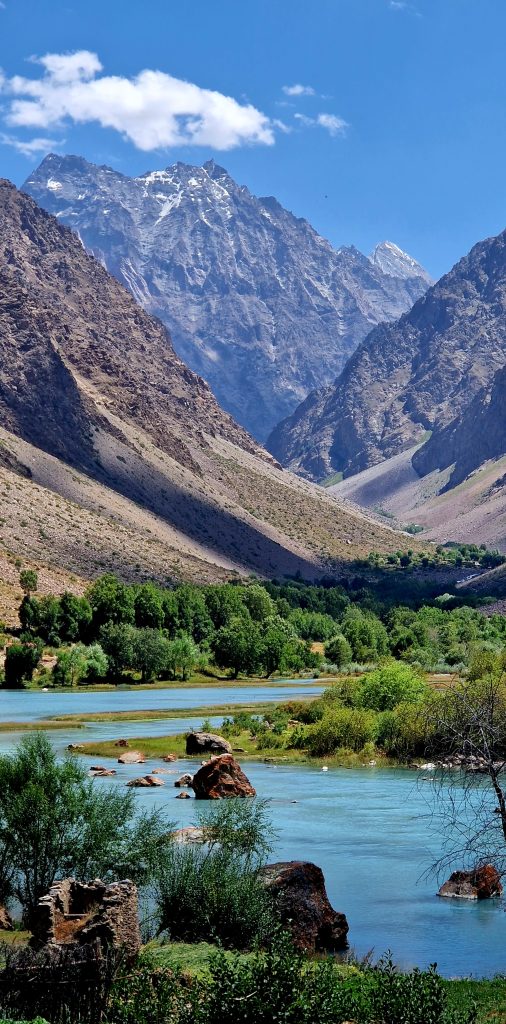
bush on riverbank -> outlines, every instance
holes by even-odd
[[[203,941],[219,942],[225,948],[242,950],[269,944],[278,927],[273,906],[265,888],[258,879],[258,870],[265,862],[270,851],[273,834],[267,814],[267,803],[258,799],[253,801],[224,801],[196,808],[195,832],[191,842],[172,842],[161,871],[157,875],[152,894],[157,908],[157,931],[165,933],[173,940],[193,943]]]

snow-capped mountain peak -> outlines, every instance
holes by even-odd
[[[419,263],[395,244],[388,240],[377,245],[370,255],[369,260],[386,274],[405,280],[412,278],[422,278],[429,285],[433,283],[430,276]]]

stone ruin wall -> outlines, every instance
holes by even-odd
[[[106,884],[99,880],[83,883],[70,878],[55,882],[46,895],[39,900],[32,927],[32,947],[39,950],[48,947],[96,945],[103,949],[111,948],[123,951],[128,960],[134,960],[141,948],[141,942],[138,915],[138,898],[136,886],[128,880]]]

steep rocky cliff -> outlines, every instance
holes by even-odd
[[[376,323],[397,319],[427,289],[431,279],[417,263],[390,243],[381,244],[369,259],[353,248],[335,249],[304,220],[295,217],[271,197],[258,199],[211,160],[202,167],[179,164],[132,178],[77,157],[49,155],[23,185],[40,205],[77,231],[84,245],[128,288],[143,307],[160,318],[170,331],[175,349],[188,366],[206,378],[222,406],[259,439],[264,440],[273,426],[290,413],[311,390],[333,381],[352,352]]]
[[[454,445],[457,459],[457,426],[476,396],[485,388],[482,406],[495,375],[506,362],[506,232],[480,243],[393,325],[382,325],[373,330],[354,354],[335,384],[310,395],[299,408],[273,431],[267,446],[283,464],[310,478],[321,479],[335,473],[354,474],[425,440],[429,431],[434,432],[434,441],[416,455],[416,466],[420,472],[444,457],[438,448]],[[477,428],[474,409],[469,415],[469,427],[463,447]],[[504,432],[496,443],[504,449]],[[456,425],[441,433],[453,420]],[[464,453],[458,456],[464,466]]]

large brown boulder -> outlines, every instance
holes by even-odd
[[[349,926],[345,915],[334,910],[328,899],[322,870],[312,862],[292,861],[270,864],[260,870],[259,876],[268,891],[272,896],[281,921],[289,930],[297,947],[311,951],[333,951],[346,948]]]
[[[225,754],[213,758],[202,766],[193,778],[192,786],[197,799],[216,799],[234,797],[254,797],[256,792],[238,763],[231,754]]]
[[[448,881],[443,884],[439,890],[438,895],[442,897],[457,898],[475,900],[500,896],[503,891],[499,873],[493,865],[487,864],[470,871],[454,871]]]
[[[219,754],[232,752],[232,746],[228,741],[219,735],[206,732],[192,732],[188,734],[186,741],[186,752],[188,755],[201,754],[208,752]]]

